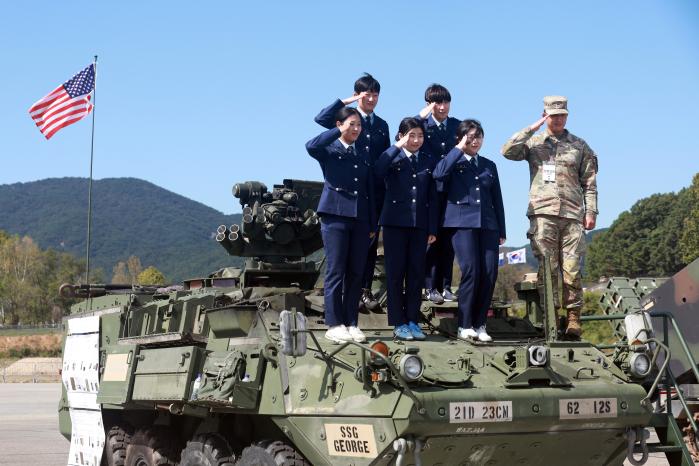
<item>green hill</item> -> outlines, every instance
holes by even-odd
[[[604,276],[653,277],[673,275],[693,260],[699,256],[699,172],[694,177],[691,185],[674,193],[655,194],[639,200],[627,211],[622,212],[607,230],[595,237],[588,248],[587,263],[589,276],[592,280]]]
[[[133,178],[108,178],[93,182],[93,214],[91,248],[91,269],[102,268],[107,282],[111,278],[113,266],[119,261],[125,261],[131,254],[139,257],[144,267],[152,265],[161,270],[170,281],[178,281],[188,277],[203,275],[223,266],[241,263],[241,259],[229,256],[213,239],[217,225],[240,222],[240,214],[226,215],[216,210],[142,180]],[[87,198],[88,180],[84,178],[59,178],[0,186],[0,229],[12,234],[27,235],[33,238],[40,247],[71,253],[80,258],[84,258],[86,245]]]

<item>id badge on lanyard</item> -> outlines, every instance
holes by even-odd
[[[556,165],[554,160],[550,158],[550,160],[543,162],[543,182],[556,182]]]

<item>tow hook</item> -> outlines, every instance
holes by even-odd
[[[628,428],[626,432],[626,436],[628,444],[627,451],[627,458],[633,466],[641,466],[645,464],[648,458],[648,448],[646,442],[650,435],[649,431],[640,427],[633,428]],[[639,443],[642,451],[642,457],[637,461],[634,456],[635,445],[637,441]]]
[[[396,459],[396,466],[403,466],[404,464],[406,454],[412,451],[414,454],[414,466],[422,466],[420,455],[423,447],[423,440],[417,439],[413,441],[412,439],[398,438],[393,443],[393,447],[397,454]]]

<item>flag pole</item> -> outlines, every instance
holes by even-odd
[[[94,130],[95,124],[96,102],[97,63],[98,55],[95,54],[93,63],[95,76],[94,79],[94,84],[92,104],[93,105],[92,114],[91,145],[90,165],[89,174],[88,194],[87,233],[86,256],[86,278],[88,302],[87,301],[88,308],[90,303],[90,247],[91,243],[92,195],[93,169],[94,143]]]

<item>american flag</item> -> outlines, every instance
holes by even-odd
[[[87,115],[92,111],[93,106],[90,102],[95,84],[95,75],[94,64],[91,64],[63,84],[59,86],[34,104],[29,110],[30,115],[44,136],[49,139],[60,129],[78,121]]]

